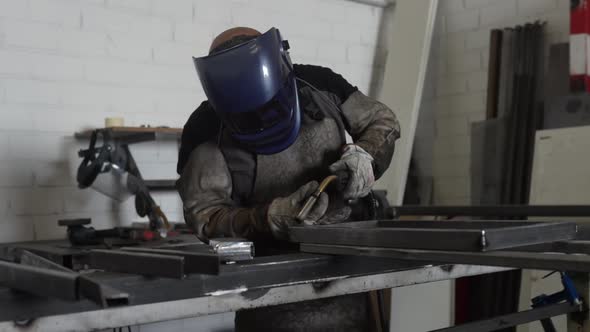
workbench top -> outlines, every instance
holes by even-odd
[[[17,321],[29,324],[26,331],[69,331],[99,329],[140,324],[233,311],[241,309],[280,304],[409,285],[502,271],[507,268],[461,265],[449,265],[439,266],[369,257],[339,257],[296,253],[277,256],[259,257],[252,261],[224,266],[220,274],[216,276],[204,275],[190,275],[185,279],[148,278],[135,275],[98,272],[89,275],[94,279],[129,293],[130,305],[103,309],[89,301],[70,302],[54,299],[36,297],[0,287],[0,331],[21,330],[13,323]]]

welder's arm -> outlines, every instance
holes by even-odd
[[[251,238],[254,234],[269,233],[268,225],[264,221],[265,207],[253,208],[245,208],[235,207],[231,199],[232,191],[232,180],[224,158],[221,152],[214,143],[206,142],[195,148],[192,152],[177,184],[177,188],[183,202],[183,208],[186,223],[193,229],[198,237],[204,240],[210,238],[228,236],[234,237]]]
[[[205,240],[210,238],[227,236],[253,239],[273,236],[279,239],[286,239],[288,226],[297,222],[296,217],[307,198],[315,192],[319,184],[313,181],[304,185],[289,196],[276,198],[267,204],[249,208],[236,206],[231,198],[232,192],[232,183],[231,176],[224,158],[221,152],[215,144],[207,142],[199,146],[192,152],[177,184],[177,188],[182,199],[185,221],[195,232],[200,239]],[[328,195],[322,194],[315,206],[309,214],[305,222],[316,223],[325,213],[328,206]]]
[[[354,91],[341,105],[342,112],[349,125],[348,130],[354,141],[355,145],[359,146],[373,158],[373,166],[375,179],[377,179],[386,171],[390,164],[394,153],[395,142],[400,136],[400,128],[399,123],[393,111],[383,104],[365,95],[359,91]]]

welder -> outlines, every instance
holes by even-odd
[[[251,28],[237,27],[225,31],[213,39],[208,55],[194,58],[194,64],[207,98],[190,117],[184,128],[179,156],[178,171],[181,176],[176,185],[183,201],[185,221],[202,240],[224,236],[248,238],[256,242],[257,252],[287,249],[288,226],[296,224],[329,224],[351,220],[350,202],[361,199],[369,194],[375,182],[388,167],[393,157],[395,141],[400,137],[399,124],[393,111],[383,104],[367,96],[329,68],[311,65],[292,64],[289,54],[289,43],[283,39],[278,29],[272,28],[263,34]],[[240,311],[236,315],[236,331],[322,331],[327,330],[368,331],[369,321],[367,294],[358,294],[339,297]],[[320,181],[331,174],[345,174],[346,183],[335,191],[320,193],[304,221],[297,218],[306,201],[318,188]]]

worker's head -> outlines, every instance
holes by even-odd
[[[245,27],[236,27],[224,31],[214,38],[211,44],[209,51],[209,55],[225,50],[249,41],[261,35],[259,31],[251,28]]]
[[[224,31],[213,40],[208,56],[193,59],[204,90],[211,105],[233,137],[248,150],[261,154],[270,154],[279,152],[290,146],[296,139],[300,125],[300,115],[295,77],[288,51],[288,44],[282,39],[278,30],[274,28],[263,34],[251,28],[239,27]]]

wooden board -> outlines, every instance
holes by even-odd
[[[157,127],[111,127],[110,129],[115,135],[115,137],[124,135],[152,133],[155,134],[168,135],[181,136],[183,128]],[[75,138],[89,138],[94,130],[98,129],[100,128],[90,129],[75,133]]]

